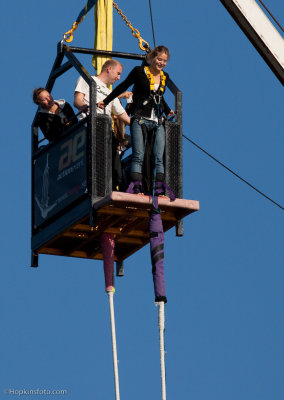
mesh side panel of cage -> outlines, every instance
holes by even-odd
[[[112,191],[112,125],[111,120],[107,115],[102,115],[97,117],[96,122],[96,128],[94,132],[92,132],[93,138],[93,144],[92,161],[93,165],[92,190],[94,197],[103,197],[108,194]]]
[[[165,179],[166,181],[173,191],[176,197],[182,198],[182,135],[181,126],[175,123],[166,122],[165,126],[166,132],[165,157]]]

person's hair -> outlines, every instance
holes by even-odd
[[[107,68],[111,67],[113,68],[117,66],[117,65],[121,65],[122,67],[122,64],[118,61],[113,59],[109,59],[111,60],[108,60],[104,63],[102,67],[101,72],[103,72],[107,70]]]
[[[41,88],[37,88],[33,90],[33,102],[38,105],[40,104],[39,97],[39,95],[44,91],[48,91],[44,88],[40,87]]]
[[[170,54],[168,48],[165,46],[162,45],[155,47],[151,52],[146,55],[146,61],[150,64],[153,59],[159,54],[157,53],[165,53],[167,55],[168,59],[170,58]]]

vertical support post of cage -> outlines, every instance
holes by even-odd
[[[94,144],[93,151],[95,154],[92,159],[93,166],[92,187],[92,198],[93,203],[99,198],[104,197],[112,192],[112,122],[110,116],[106,115],[99,114],[96,118],[95,123],[95,131],[92,132]]]
[[[88,124],[88,142],[89,140],[88,152],[90,152],[88,156],[89,160],[88,161],[88,176],[89,184],[88,182],[89,192],[92,200],[93,200],[95,190],[96,190],[94,183],[95,182],[94,178],[96,171],[95,172],[96,158],[96,145],[97,123],[97,85],[93,78],[89,81],[90,89],[90,114]],[[94,214],[92,201],[91,201],[90,218],[90,226],[94,228],[94,222],[95,216]]]
[[[96,105],[97,101],[96,88],[96,83],[92,78],[89,83],[90,93],[90,114],[88,124],[87,134],[88,140],[88,185],[89,195],[91,196],[90,211],[90,226],[94,228],[94,213],[92,205],[92,199],[93,201],[95,187],[94,186],[95,167],[96,159],[96,120],[97,114]]]
[[[183,179],[182,172],[183,174],[182,167],[183,163],[182,156],[183,152],[182,151],[182,91],[178,90],[175,97],[175,108],[177,111],[177,116],[176,121],[180,128],[180,132],[178,140],[178,148],[179,156],[178,154],[179,162],[178,183],[178,187],[179,197],[182,198],[183,196]],[[179,220],[176,225],[176,236],[183,236],[184,232],[183,227],[183,221]]]
[[[116,264],[116,276],[120,277],[124,276],[124,265],[123,261],[117,261]]]
[[[32,133],[31,131],[32,137],[31,144],[31,148],[32,162],[33,160],[33,154],[37,149],[38,151],[38,126],[36,125],[36,121],[37,113],[36,115],[32,125]]]
[[[36,115],[32,125],[31,132],[31,231],[33,235],[34,229],[34,211],[33,213],[34,207],[34,194],[33,196],[34,190],[34,159],[33,155],[34,153],[38,148],[38,128],[35,124],[37,113]],[[33,256],[33,252],[32,251],[31,262],[31,266],[33,266],[34,262]]]
[[[31,267],[36,268],[38,267],[38,253],[34,251],[32,251],[31,254]]]

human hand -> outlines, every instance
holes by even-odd
[[[124,141],[120,142],[118,147],[117,148],[118,150],[123,151],[125,147],[126,148],[127,147],[129,143],[128,140],[122,140]]]
[[[130,98],[133,94],[132,92],[128,91],[127,91],[123,93],[117,98],[126,98],[126,99]]]
[[[80,111],[86,113],[90,112],[89,111],[89,106],[85,104],[85,105],[80,106]]]
[[[97,107],[103,109],[105,108],[105,105],[103,101],[101,101],[97,103]]]

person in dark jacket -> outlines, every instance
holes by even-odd
[[[42,131],[46,139],[50,141],[54,141],[59,139],[64,130],[77,123],[78,121],[72,108],[69,103],[64,100],[54,100],[50,93],[44,88],[38,88],[33,90],[33,100],[35,104],[39,105],[39,108],[36,122]]]
[[[164,46],[158,46],[148,54],[146,60],[150,66],[138,66],[133,69],[125,80],[120,84],[102,101],[98,103],[99,108],[104,108],[115,98],[128,89],[129,86],[133,85],[133,99],[128,110],[131,116],[131,138],[133,151],[132,155],[131,170],[131,181],[135,182],[134,189],[135,194],[142,192],[142,172],[146,141],[143,132],[148,131],[152,131],[155,136],[153,151],[154,171],[153,176],[153,180],[157,182],[164,182],[164,169],[163,158],[165,143],[165,131],[163,123],[163,113],[167,116],[174,115],[174,111],[172,111],[165,101],[163,96],[165,89],[166,81],[170,76],[162,70],[167,64],[169,56],[169,50]]]

